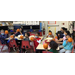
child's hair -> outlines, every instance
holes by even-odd
[[[61,34],[61,31],[59,31],[55,34],[58,36],[58,34]]]
[[[35,33],[38,34],[40,37],[40,33],[39,32]]]
[[[66,30],[65,33],[66,31],[67,35],[71,33],[70,32]]]
[[[1,33],[3,31],[4,33],[4,30],[1,30]]]
[[[52,32],[50,29],[49,32]]]
[[[52,40],[49,45],[51,48],[52,49],[56,50],[58,48],[58,44],[56,42]]]
[[[30,33],[27,32],[26,34],[29,36],[30,36]]]
[[[71,37],[71,34],[67,34],[67,36]]]

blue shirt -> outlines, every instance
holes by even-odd
[[[6,43],[5,39],[9,36],[8,35],[4,35],[6,34],[2,35],[0,33],[0,39],[2,44],[6,44]]]
[[[64,49],[68,50],[72,50],[73,47],[72,42],[70,42],[66,43],[67,40],[66,39],[63,43]]]

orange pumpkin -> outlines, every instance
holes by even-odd
[[[6,29],[5,34],[8,34],[8,31]]]
[[[72,42],[73,39],[72,38],[68,38],[68,42]]]
[[[30,37],[30,40],[33,41],[34,41],[34,37]]]
[[[12,35],[9,37],[13,39],[15,37]]]
[[[43,48],[46,49],[48,48],[48,44],[46,42],[44,45],[43,43]]]
[[[55,35],[55,39],[58,39],[57,35],[56,37]]]
[[[24,38],[22,34],[20,37],[20,39],[23,39]]]
[[[20,32],[20,29],[17,29],[17,32]]]
[[[55,39],[51,39],[54,41],[55,41]]]
[[[50,33],[49,31],[49,35],[52,35],[51,31]]]

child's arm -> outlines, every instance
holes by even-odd
[[[6,42],[9,43],[11,39],[9,38],[10,39]]]
[[[15,40],[18,40],[16,37]]]

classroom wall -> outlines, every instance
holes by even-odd
[[[72,24],[72,21],[56,21],[56,25],[60,25],[57,27],[50,27],[50,28],[52,31],[55,37],[55,32],[59,31],[61,28],[61,27],[65,27],[65,28],[69,29],[69,25]],[[40,22],[44,23],[45,27],[44,25],[45,31],[45,36],[47,36],[48,32],[49,28],[48,30],[47,24],[48,26],[48,21],[42,21]],[[64,26],[63,24],[64,22]],[[51,23],[51,25],[52,25],[52,24]]]

